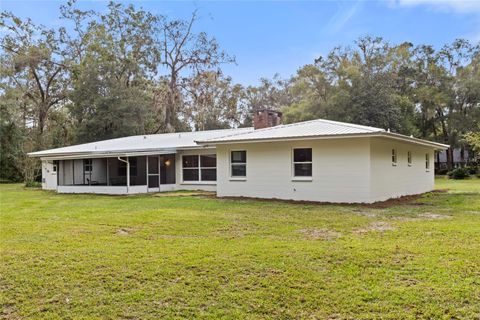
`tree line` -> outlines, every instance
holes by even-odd
[[[197,12],[193,12],[190,19],[185,20],[156,15],[135,6],[110,2],[106,11],[79,10],[74,1],[68,1],[58,9],[65,26],[50,29],[29,19],[21,19],[10,12],[1,12],[0,25],[3,31],[0,40],[0,124],[1,144],[0,173],[3,180],[34,180],[39,168],[37,160],[26,157],[26,153],[38,150],[137,134],[216,129],[251,125],[251,111],[260,107],[283,110],[286,123],[318,118],[322,118],[374,126],[405,134],[449,144],[454,147],[473,147],[480,131],[480,45],[460,38],[438,50],[432,46],[407,43],[392,45],[380,37],[361,37],[350,46],[333,48],[330,53],[302,67],[290,78],[261,78],[259,86],[244,86],[236,83],[221,71],[223,64],[236,63],[235,57],[224,51],[214,37],[196,30]]]

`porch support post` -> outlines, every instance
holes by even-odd
[[[71,160],[72,166],[72,185],[75,185],[75,159],[73,159]]]
[[[109,160],[108,162],[109,158],[106,158],[106,185],[109,186]]]
[[[130,180],[130,168],[129,157],[126,157],[127,161],[127,193],[129,192]]]

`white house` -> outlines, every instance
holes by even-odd
[[[435,150],[445,150],[449,146],[389,132],[383,129],[320,119],[281,126],[281,113],[269,110],[258,110],[254,118],[254,128],[248,128],[133,136],[31,153],[30,156],[40,157],[42,161],[42,188],[64,193],[86,193],[127,194],[192,189],[216,191],[218,196],[249,197],[344,203],[370,203],[397,197],[431,191],[434,187],[434,172],[433,163]]]

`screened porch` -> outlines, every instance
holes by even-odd
[[[121,194],[161,191],[162,187],[168,190],[168,186],[174,185],[176,181],[175,166],[175,154],[164,154],[160,155],[134,156],[79,159],[56,160],[57,174],[57,186],[59,192],[82,193],[98,193]]]

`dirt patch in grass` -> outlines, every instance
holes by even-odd
[[[430,220],[451,219],[451,216],[427,212],[428,213],[423,213],[418,215],[419,218]]]
[[[378,216],[377,214],[370,211],[366,211],[363,209],[355,209],[351,211],[354,212],[352,213],[362,216],[372,218],[374,218]]]
[[[333,240],[340,237],[342,233],[332,230],[326,229],[322,228],[324,229],[302,229],[298,231],[303,234],[304,234],[307,239],[314,240]]]
[[[120,228],[116,231],[116,235],[125,236],[130,234],[134,232],[136,230],[132,228]]]
[[[392,220],[405,221],[413,221],[432,220],[440,220],[453,218],[449,215],[446,215],[428,212],[425,213],[422,213],[415,216],[395,216],[391,217]]]
[[[363,228],[356,229],[355,228],[354,233],[361,234],[372,232],[380,232],[391,231],[395,230],[395,227],[394,227],[387,222],[381,221],[377,221],[371,223],[365,227]]]

